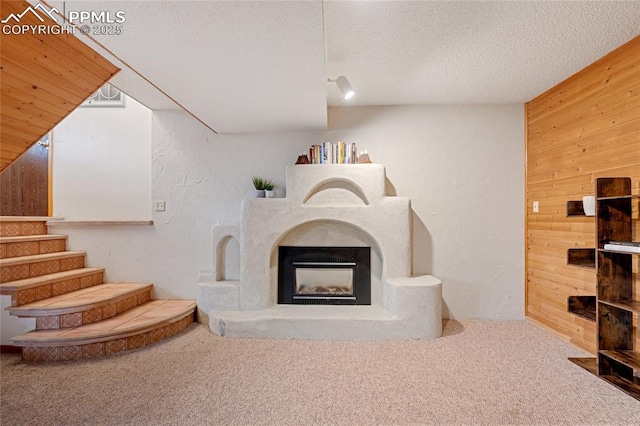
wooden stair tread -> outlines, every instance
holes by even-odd
[[[49,330],[36,330],[11,338],[12,342],[18,346],[29,346],[44,347],[88,344],[126,337],[152,330],[171,323],[193,313],[197,303],[193,300],[152,300],[116,316],[105,320],[72,328]]]
[[[0,267],[13,266],[28,263],[33,263],[47,261],[52,260],[56,260],[80,256],[84,256],[87,254],[85,252],[75,251],[67,251],[63,252],[58,252],[43,254],[25,256],[1,259],[0,260]]]
[[[44,234],[42,235],[32,235],[18,236],[0,237],[0,244],[23,242],[37,241],[67,239],[68,237],[67,235],[55,234]]]
[[[82,289],[37,301],[19,306],[6,308],[13,315],[25,317],[50,316],[82,311],[97,308],[132,296],[150,290],[153,286],[152,284],[138,283],[106,283]]]
[[[0,283],[0,295],[10,295],[17,291],[48,284],[60,280],[78,278],[100,272],[104,272],[105,268],[98,268],[86,267],[66,271],[43,275],[35,277],[22,279],[22,280],[9,281],[4,283]]]

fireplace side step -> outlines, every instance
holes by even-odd
[[[391,340],[424,337],[411,335],[411,331],[406,329],[406,320],[392,316],[387,310],[379,306],[347,305],[336,306],[322,305],[277,305],[263,310],[249,311],[219,311],[209,313],[209,327],[216,334],[228,337],[252,337],[298,339],[357,340],[365,341],[374,340]]]

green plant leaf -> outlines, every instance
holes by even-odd
[[[252,178],[252,182],[256,190],[262,190],[264,189],[265,181],[264,179],[260,177],[255,176]]]

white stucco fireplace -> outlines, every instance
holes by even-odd
[[[287,168],[286,183],[287,197],[278,199],[247,199],[243,201],[240,225],[217,225],[213,230],[214,258],[212,282],[200,282],[197,300],[201,321],[207,323],[212,331],[220,336],[354,340],[433,338],[440,336],[442,329],[442,283],[432,275],[411,276],[411,211],[409,198],[385,196],[385,167],[377,164],[353,164],[349,165],[298,165]],[[351,304],[346,302],[278,303],[279,264],[281,247],[306,248],[314,247],[335,248],[357,247],[370,249],[367,268],[369,291],[367,304]],[[322,258],[299,261],[300,271],[293,272],[297,279],[313,283],[316,293],[328,292],[346,277],[352,261],[339,259],[334,267]],[[240,249],[240,280],[224,281],[224,245],[231,238],[237,239]],[[326,281],[332,284],[319,285],[325,267]],[[345,284],[345,300],[352,296]]]

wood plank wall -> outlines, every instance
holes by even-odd
[[[69,34],[35,34],[27,32],[23,34],[3,34],[0,46],[0,56],[2,60],[0,67],[1,104],[0,119],[0,171],[6,167],[37,141],[114,75],[119,69],[73,35]],[[0,16],[5,17],[22,14],[30,5],[25,1],[1,1]],[[26,13],[20,20],[20,24],[37,25],[43,24],[34,14]],[[58,25],[45,14],[40,12],[47,26]],[[56,18],[62,23],[62,17]]]
[[[567,265],[567,249],[574,247],[595,247],[595,218],[566,216],[566,203],[570,200],[581,200],[583,195],[595,195],[595,178],[627,176],[632,178],[633,194],[640,194],[640,35],[604,57],[526,104],[526,204],[526,316],[568,337],[575,344],[593,353],[596,351],[596,324],[567,312],[567,297],[573,295],[595,295],[595,269]],[[637,221],[638,209],[635,205],[635,238],[640,241],[640,226]],[[634,269],[636,286],[638,291],[638,261],[636,256]],[[539,213],[533,213],[532,205],[534,200],[539,201]]]
[[[48,216],[48,173],[49,161],[48,148],[36,143],[0,173],[0,216]]]

